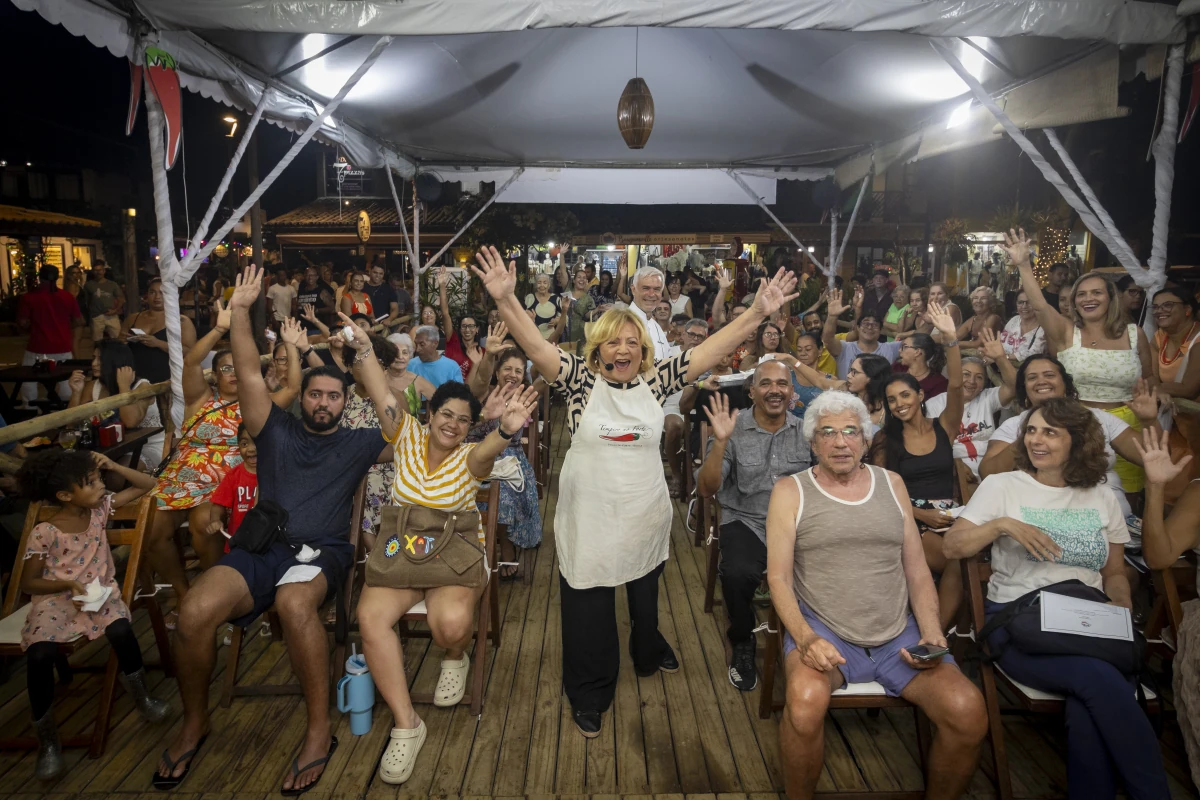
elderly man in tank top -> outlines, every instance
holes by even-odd
[[[714,434],[707,456],[697,478],[698,491],[705,497],[717,496],[722,508],[719,575],[730,624],[727,633],[734,654],[728,669],[729,680],[739,691],[751,691],[756,687],[754,594],[761,582],[767,564],[766,521],[771,489],[778,479],[807,469],[811,461],[808,444],[801,429],[801,419],[789,412],[793,397],[791,369],[781,360],[761,360],[750,379],[749,392],[753,405],[749,413],[730,412],[728,399],[719,393],[712,396],[706,412]]]
[[[771,495],[767,520],[768,578],[773,603],[785,629],[786,708],[779,734],[789,798],[812,798],[823,764],[824,719],[831,693],[846,684],[878,682],[889,696],[900,696],[919,707],[937,727],[926,765],[926,798],[956,798],[965,790],[976,768],[988,721],[982,694],[943,653],[947,643],[939,627],[937,593],[926,562],[904,483],[892,472],[862,463],[869,413],[860,399],[842,391],[826,391],[810,405],[802,423],[817,466],[777,482]]]

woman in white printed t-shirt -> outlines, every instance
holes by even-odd
[[[1018,291],[1016,299],[1017,315],[1009,320],[1000,334],[1004,350],[1011,358],[1019,362],[1031,355],[1046,351],[1045,334],[1036,312],[1025,291]]]
[[[990,437],[986,454],[979,465],[980,478],[1014,470],[1014,451],[1011,447],[1031,410],[1036,409],[1049,400],[1064,397],[1077,400],[1077,393],[1071,376],[1059,360],[1046,354],[1029,356],[1018,369],[1015,386],[1016,403],[1025,411],[1003,423]],[[1089,408],[1100,424],[1104,435],[1109,464],[1106,486],[1114,492],[1124,514],[1129,517],[1131,510],[1120,480],[1113,468],[1117,454],[1140,467],[1143,458],[1133,441],[1137,435],[1127,423],[1104,410]],[[1157,427],[1157,399],[1142,381],[1129,405],[1145,427]]]
[[[984,353],[994,361],[1003,382],[1001,386],[986,388],[987,380],[985,361],[976,357],[962,358],[964,409],[959,432],[952,444],[952,455],[970,470],[972,483],[979,481],[979,466],[988,447],[988,442],[996,430],[995,415],[1014,400],[1017,370],[1005,355],[1002,345],[993,332],[984,330]],[[937,417],[945,409],[946,398],[944,394],[926,401],[926,415],[931,418]]]
[[[1131,591],[1124,569],[1124,543],[1130,539],[1123,513],[1112,494],[1101,485],[1110,468],[1099,417],[1076,400],[1056,397],[1030,412],[1013,445],[1016,470],[987,476],[944,539],[947,558],[967,558],[991,547],[991,569],[984,612],[991,618],[1015,601],[1064,581],[1075,580],[1101,591],[1111,605],[1132,608]],[[1009,629],[1002,624],[987,639],[999,667],[1010,678],[1032,688],[1065,696],[1067,731],[1067,782],[1070,799],[1109,800],[1116,797],[1118,778],[1131,798],[1164,798],[1170,796],[1157,736],[1135,697],[1135,682],[1105,660],[1085,655],[1029,655],[1009,642]]]

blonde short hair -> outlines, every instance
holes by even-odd
[[[632,323],[636,329],[641,351],[641,363],[638,372],[645,373],[654,368],[655,347],[641,318],[629,309],[611,309],[602,315],[588,329],[582,353],[584,360],[593,371],[600,372],[600,345],[617,336],[626,324]]]

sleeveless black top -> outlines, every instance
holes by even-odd
[[[939,421],[934,420],[933,424],[935,432],[936,442],[934,449],[927,454],[918,456],[910,454],[905,448],[901,448],[901,457],[896,469],[902,478],[911,498],[929,500],[952,499],[954,495],[955,483],[955,475],[953,454],[951,442],[944,428]]]
[[[133,354],[137,376],[148,380],[152,383],[157,383],[169,380],[170,376],[169,354],[165,351],[139,343],[130,342],[129,346]],[[151,336],[163,342],[167,342],[167,332],[165,328]],[[130,327],[137,327],[137,316]]]

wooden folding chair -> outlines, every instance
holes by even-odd
[[[709,505],[716,500],[703,497],[698,490],[698,481],[697,479],[692,501],[695,505],[697,523],[694,533],[694,546],[700,546],[705,543],[707,536],[705,525],[706,515]],[[706,420],[700,420],[699,424],[700,438],[700,454],[701,462],[706,454],[707,448],[709,426]],[[692,516],[692,507],[689,503],[688,516],[689,523]],[[689,475],[694,467],[692,461],[689,460],[688,465]]]
[[[1192,568],[1186,559],[1180,559],[1176,564],[1165,570],[1153,570],[1152,579],[1155,589],[1155,601],[1147,618],[1144,633],[1147,640],[1149,651],[1158,655],[1166,661],[1173,660],[1178,644],[1178,629],[1183,619],[1180,595],[1175,575],[1176,571],[1188,570]],[[1170,635],[1170,641],[1163,634],[1168,631]]]
[[[988,714],[989,730],[996,772],[995,780],[998,796],[1003,800],[1010,800],[1013,796],[1002,723],[998,686],[1003,686],[1017,703],[1016,713],[1065,714],[1065,702],[1062,696],[1029,687],[1008,676],[998,664],[994,664],[986,657],[989,652],[987,642],[977,640],[976,644],[985,657],[980,660],[981,681]],[[984,594],[991,569],[976,556],[962,559],[963,579],[967,589],[973,627],[976,632],[981,631],[985,623]],[[1157,696],[1150,687],[1144,687],[1148,710],[1157,712],[1159,704]]]
[[[470,713],[475,716],[481,716],[483,704],[485,662],[487,639],[491,639],[497,649],[500,645],[499,582],[495,566],[498,560],[497,527],[500,481],[493,480],[480,489],[477,496],[477,502],[486,502],[488,510],[484,519],[485,533],[485,551],[488,555],[488,584],[478,603],[473,651],[471,657],[472,674],[470,688],[459,703],[470,705]],[[399,620],[400,637],[405,638],[432,638],[431,630],[412,630],[410,623],[427,621],[426,601],[422,600]],[[410,692],[411,703],[432,704],[433,692]]]
[[[330,666],[331,685],[340,678],[344,663],[348,635],[352,628],[353,610],[360,575],[359,562],[363,557],[362,521],[365,510],[366,478],[364,477],[354,495],[349,538],[354,554],[352,562],[345,579],[332,600],[335,610],[335,621],[324,623],[326,631],[333,634],[334,646]],[[281,684],[238,685],[238,670],[242,646],[245,636],[246,626],[234,626],[228,650],[224,682],[220,702],[221,707],[229,707],[236,696],[298,695],[303,693],[299,683]],[[282,641],[283,634],[282,624],[273,605],[267,612],[273,641]],[[326,611],[323,607],[319,611],[322,620],[326,620]]]
[[[142,596],[137,590],[145,536],[151,526],[156,502],[149,495],[113,511],[106,526],[106,534],[110,547],[129,546],[129,551],[120,596],[130,611],[144,606],[149,614],[160,659],[157,663],[146,662],[146,667],[161,667],[169,677],[174,675],[168,634],[163,615],[153,594]],[[28,539],[36,524],[49,520],[60,510],[57,506],[33,502],[28,511],[0,618],[0,658],[22,657],[21,632],[31,608],[20,588],[25,562],[24,555]],[[104,668],[82,665],[71,665],[77,671],[104,673],[99,704],[91,733],[62,737],[64,747],[89,747],[89,758],[98,758],[105,750],[119,669],[116,653],[111,650]],[[0,738],[0,749],[36,749],[39,742],[33,737]],[[85,647],[90,640],[80,637],[59,645],[60,651],[68,658]]]
[[[535,480],[537,485],[538,499],[543,498],[546,488],[545,482],[540,471],[540,448],[543,440],[541,426],[542,416],[539,403],[535,406],[527,428],[527,435],[523,443],[527,459],[535,471]]]
[[[541,423],[539,438],[540,449],[537,454],[537,459],[533,462],[539,486],[539,497],[548,489],[552,465],[551,393],[549,384],[543,381],[540,393],[538,418]]]
[[[857,684],[845,684],[830,696],[829,710],[854,709],[911,708],[915,718],[918,749],[923,769],[932,738],[929,721],[918,707],[899,697],[887,696],[883,686],[876,682]],[[783,661],[783,629],[776,611],[772,605],[767,630],[767,645],[764,656],[759,715],[764,719],[769,719],[773,712],[783,710],[786,704],[783,699],[775,699],[775,678]],[[830,800],[848,800],[868,797],[883,800],[923,800],[926,792],[922,790],[912,791],[847,792],[816,793],[821,797]]]

